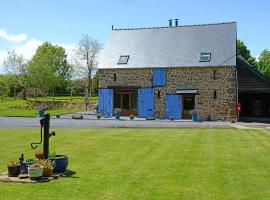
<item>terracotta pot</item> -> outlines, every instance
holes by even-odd
[[[35,157],[38,159],[44,159],[44,154],[42,153],[35,153]]]
[[[43,169],[43,173],[42,176],[45,177],[51,177],[53,172],[53,169],[49,169],[45,168],[47,169]]]

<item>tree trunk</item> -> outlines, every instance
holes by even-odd
[[[16,89],[14,87],[13,94],[14,100],[16,100]]]
[[[88,80],[88,89],[89,99],[91,99],[92,93],[92,83],[91,70],[89,71]]]
[[[25,100],[26,100],[26,91],[23,87],[22,92],[22,99]]]

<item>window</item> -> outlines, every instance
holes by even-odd
[[[200,62],[210,62],[211,58],[211,53],[201,53],[200,58]]]
[[[165,86],[166,82],[166,75],[165,68],[156,68],[154,69],[153,70],[153,86]]]
[[[127,64],[127,63],[129,59],[129,55],[123,55],[125,56],[120,56],[120,57],[117,64]]]

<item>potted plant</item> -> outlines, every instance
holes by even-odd
[[[31,158],[27,159],[21,163],[21,167],[23,175],[24,174],[28,174],[28,167],[32,164],[34,163],[35,159],[34,158]]]
[[[130,115],[130,119],[133,120],[134,119],[134,115]]]
[[[42,177],[43,171],[43,167],[39,162],[35,162],[28,167],[28,172],[30,179],[37,179],[41,177]]]
[[[43,151],[39,150],[35,152],[35,157],[38,159],[44,159],[44,156]]]
[[[115,108],[113,112],[115,116],[115,119],[120,119],[120,115],[121,109],[119,108]]]
[[[190,113],[191,117],[192,115],[192,120],[195,121],[197,121],[197,111],[195,110],[191,110]]]
[[[68,164],[68,157],[65,155],[58,155],[54,153],[49,156],[49,160],[55,163],[55,165],[53,169],[53,173],[62,173],[66,172],[66,171]]]
[[[72,114],[72,119],[83,119],[83,115],[79,114],[74,114],[73,116]]]
[[[45,160],[39,160],[39,163],[42,167],[43,165],[43,172],[42,176],[45,177],[51,177],[53,172],[53,169],[55,165],[55,162],[51,160],[46,159],[48,160],[43,159]]]
[[[11,177],[16,177],[20,174],[21,168],[20,162],[16,162],[12,161],[8,164],[7,168],[8,166],[8,176]]]

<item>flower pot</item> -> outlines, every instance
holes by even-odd
[[[53,158],[49,159],[49,160],[54,161],[55,165],[54,170],[53,168],[53,173],[62,173],[66,172],[66,171],[68,164],[68,157],[64,155],[57,155]]]
[[[38,159],[44,159],[44,154],[42,153],[35,153],[35,157]]]
[[[43,171],[43,167],[35,167],[31,168],[33,167],[28,167],[28,170],[30,179],[37,179],[41,177],[42,177]]]
[[[40,110],[39,113],[39,117],[43,118],[45,114],[45,110]]]
[[[120,112],[115,112],[115,119],[120,119]]]
[[[11,177],[16,177],[20,174],[21,168],[21,166],[8,166],[8,176]]]
[[[48,168],[45,169],[44,167],[42,176],[45,177],[51,177],[53,172],[53,169],[46,169]]]
[[[21,165],[22,173],[24,174],[28,174],[28,167],[32,164],[34,163],[32,162],[22,162]]]
[[[192,114],[192,119],[193,121],[197,121],[197,114]]]

